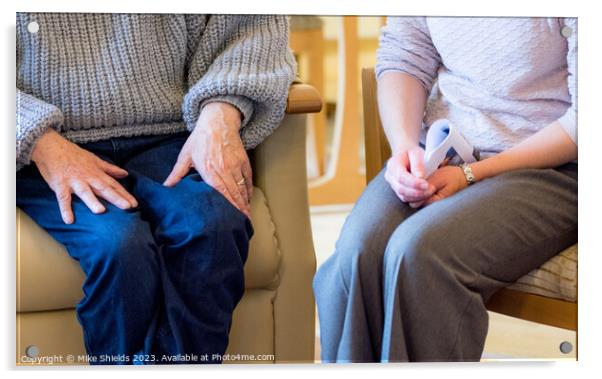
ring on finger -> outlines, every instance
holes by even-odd
[[[244,186],[246,181],[245,182],[245,178],[243,178],[239,180],[236,184],[239,186]]]

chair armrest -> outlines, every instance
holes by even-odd
[[[317,113],[321,111],[323,102],[321,96],[317,90],[310,85],[296,81],[290,86],[287,104],[286,113],[290,114],[309,113]]]
[[[254,185],[260,188],[265,196],[275,228],[276,237],[281,256],[279,271],[279,283],[274,304],[275,334],[275,358],[277,362],[314,362],[315,330],[315,307],[312,288],[312,282],[316,267],[316,261],[311,232],[308,199],[306,164],[306,115],[301,112],[318,112],[321,108],[321,99],[318,93],[313,87],[303,84],[293,84],[289,98],[289,109],[281,125],[261,144],[254,150],[251,156],[254,175]]]

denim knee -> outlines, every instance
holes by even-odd
[[[168,243],[180,245],[185,244],[197,238],[217,239],[230,238],[248,241],[252,233],[252,227],[246,216],[235,208],[225,197],[207,184],[203,182],[198,174],[194,174],[185,178],[174,187],[166,189],[158,204],[153,204],[152,213],[156,215],[156,219],[159,225],[159,238],[166,238]]]
[[[158,276],[159,269],[156,260],[156,248],[149,225],[141,219],[137,213],[131,213],[109,206],[106,214],[97,215],[99,221],[86,244],[89,252],[79,258],[85,273],[93,278],[97,275],[104,273],[115,279],[132,281],[136,278],[147,282],[149,278]]]

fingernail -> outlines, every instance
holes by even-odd
[[[424,190],[430,189],[429,188],[429,184],[427,182],[423,182],[420,184],[420,188]]]

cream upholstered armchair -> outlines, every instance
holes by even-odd
[[[306,141],[305,113],[320,112],[322,101],[317,91],[309,85],[294,83],[290,89],[286,116],[279,128],[250,154],[254,173],[254,189],[252,203],[252,216],[255,234],[251,241],[249,257],[245,267],[245,294],[235,311],[227,354],[239,360],[231,362],[314,362],[315,328],[314,302],[311,284],[316,265],[310,227],[307,194],[305,145]],[[65,364],[69,354],[75,356],[85,354],[82,331],[76,317],[75,306],[82,297],[83,274],[77,262],[69,257],[65,249],[23,212],[17,208],[17,256],[16,353],[17,364],[22,364],[28,347],[34,346],[38,356],[62,356]]]

